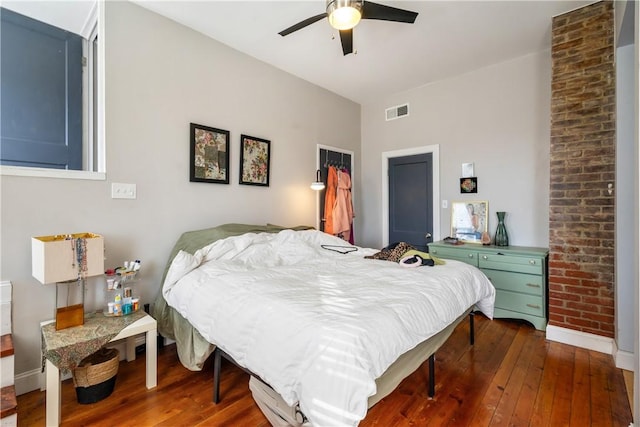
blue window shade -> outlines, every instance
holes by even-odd
[[[0,7],[0,165],[39,167],[61,169],[82,170],[82,40],[80,36]]]

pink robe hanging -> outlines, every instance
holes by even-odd
[[[348,241],[351,239],[351,228],[354,215],[351,194],[351,180],[348,172],[338,171],[337,175],[338,177],[336,196],[333,212],[333,234]]]
[[[323,231],[329,234],[334,234],[334,221],[333,217],[334,208],[336,201],[336,195],[338,178],[337,169],[332,166],[328,167],[327,183],[325,195],[324,216],[324,222],[325,220]]]

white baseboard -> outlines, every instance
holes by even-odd
[[[552,325],[548,325],[546,329],[546,338],[551,341],[554,341],[604,353],[612,355],[613,353],[614,339],[597,335],[560,327]]]
[[[126,340],[125,339],[114,342],[116,343],[109,343],[105,346],[109,348],[116,348],[119,352],[119,360],[122,361],[126,359]],[[146,342],[144,334],[138,335],[135,340],[135,346],[137,347],[144,344]]]
[[[20,395],[36,390],[45,389],[43,388],[44,380],[44,375],[40,369],[33,370],[18,374],[15,377],[15,383],[16,395]]]
[[[559,342],[612,355],[614,359],[616,367],[633,372],[635,371],[635,354],[631,352],[619,350],[614,339],[597,335],[560,327],[552,325],[548,325],[546,331],[546,338],[551,341]]]

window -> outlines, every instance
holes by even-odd
[[[100,53],[98,40],[98,4],[90,4],[90,14],[85,14],[81,35],[6,8],[0,8],[1,25],[0,72],[2,76],[0,92],[0,163],[3,174],[9,174],[104,179],[104,149],[101,136],[101,120],[102,108],[98,101],[100,90],[99,79]],[[100,172],[99,176],[82,176],[81,171]],[[55,172],[60,170],[76,172],[65,176]]]

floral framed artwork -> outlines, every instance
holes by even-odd
[[[190,125],[190,182],[197,182],[218,183],[229,184],[229,141],[230,133],[228,131],[192,123]]]
[[[477,193],[478,190],[477,185],[478,185],[477,181],[477,177],[468,177],[464,178],[460,178],[460,192],[463,193]]]
[[[270,148],[270,141],[263,139],[246,135],[241,135],[240,166],[240,184],[263,186],[269,186]]]
[[[481,243],[482,234],[488,231],[488,201],[461,201],[451,203],[451,236],[468,243]]]

